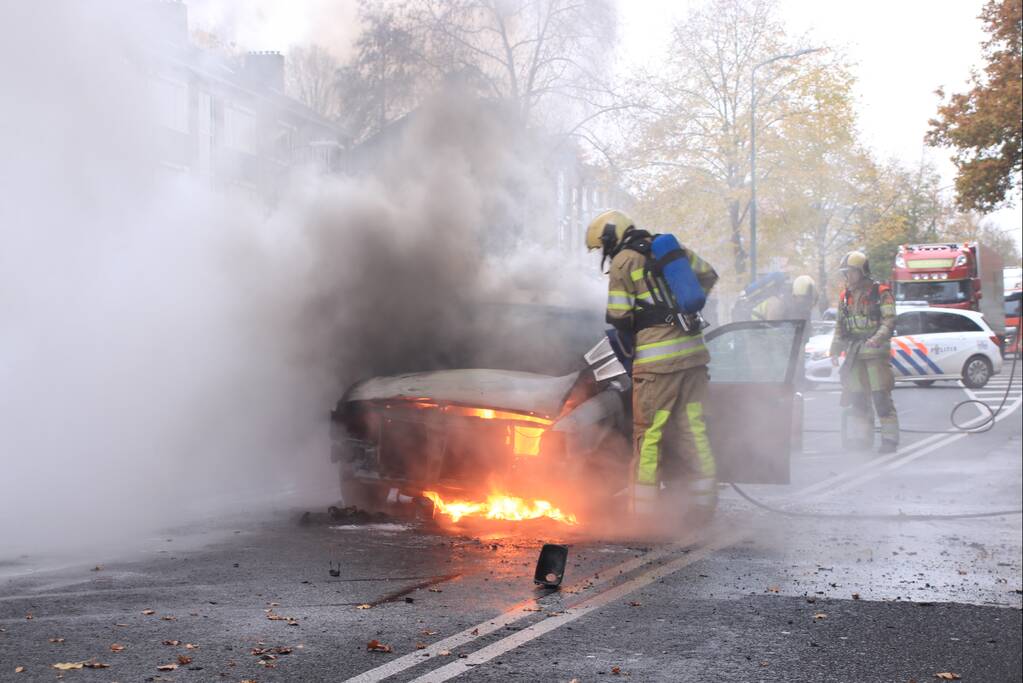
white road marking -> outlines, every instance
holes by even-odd
[[[752,531],[744,530],[727,534],[716,540],[666,564],[655,567],[619,585],[592,596],[556,615],[535,623],[528,627],[415,679],[416,683],[437,683],[448,680],[578,618],[677,571],[751,535]],[[807,487],[791,496],[793,502],[804,503],[821,496],[846,490],[904,465],[969,435],[964,432],[953,434],[936,434],[912,443],[894,454],[878,458]],[[375,683],[434,657],[440,652],[465,644],[530,616],[529,612],[523,612],[523,606],[535,601],[526,601],[488,621],[437,642],[416,654],[409,654],[348,679],[347,683]],[[677,544],[647,554],[601,572],[600,585],[643,566],[680,549]],[[1003,421],[1023,405],[1023,400],[1016,400],[997,416],[996,421]],[[979,424],[985,416],[979,416],[965,425]]]
[[[589,598],[557,615],[553,615],[489,645],[415,679],[413,683],[440,683],[460,675],[505,653],[592,612],[703,559],[724,548],[739,542],[751,534],[748,530],[742,529],[726,534],[714,542],[663,565],[658,566],[615,587]]]

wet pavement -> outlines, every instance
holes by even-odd
[[[836,393],[816,390],[807,394],[805,450],[794,457],[792,485],[743,487],[749,495],[800,516],[780,516],[755,507],[724,488],[719,516],[703,538],[673,544],[593,539],[562,526],[525,525],[512,535],[496,530],[440,530],[428,525],[390,521],[350,523],[318,514],[299,524],[301,510],[288,510],[259,521],[223,518],[149,539],[127,552],[59,566],[43,557],[0,557],[0,680],[164,681],[418,681],[465,680],[599,681],[620,678],[639,681],[935,681],[938,673],[956,674],[963,681],[1018,681],[1021,675],[1022,521],[1019,515],[970,519],[914,517],[1020,509],[1023,496],[1020,407],[1013,402],[994,430],[984,434],[906,434],[903,449],[891,456],[842,453],[838,447]],[[961,387],[899,388],[895,396],[905,428],[945,431],[950,406],[968,396]],[[570,544],[569,564],[561,591],[533,587],[532,576],[539,547],[555,540]],[[104,663],[108,668],[53,669],[52,664]]]

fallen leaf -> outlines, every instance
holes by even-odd
[[[161,617],[161,620],[168,621],[174,621],[176,620],[176,616],[170,615],[166,615]]]
[[[161,665],[156,667],[158,671],[172,671],[178,668],[178,663],[171,663],[169,664]]]
[[[417,650],[421,650],[426,648],[427,646],[426,644],[417,642],[415,645],[415,649]]]
[[[478,636],[479,634],[479,629],[477,628],[475,628],[471,631],[471,635]]]
[[[448,650],[443,650],[439,652],[438,651],[438,656],[446,657],[451,655],[451,652]]]
[[[115,623],[114,626],[117,627],[126,627],[129,625],[126,623]]]
[[[434,630],[425,630],[421,631],[421,634],[427,636],[432,636],[437,634],[438,632]]]
[[[49,641],[51,643],[63,643],[65,642],[65,638],[61,637],[59,638],[50,638]]]
[[[822,620],[827,618],[827,614],[822,612],[820,613],[815,613],[813,617],[816,620]]]
[[[290,619],[286,622],[288,626],[295,626],[299,625],[299,621],[296,619]]]
[[[34,619],[34,617],[32,613],[27,613],[25,617],[26,620],[30,620]]]
[[[82,665],[86,668],[95,669],[101,669],[110,668],[110,665],[97,661],[94,659],[86,662]]]
[[[184,655],[179,655],[177,659],[177,663],[181,666],[186,666],[192,663],[192,658],[188,656]]]
[[[19,666],[14,669],[15,673],[22,673],[27,669],[23,666]]]
[[[942,672],[938,673],[934,673],[934,677],[942,680],[959,680],[962,678],[958,674],[950,672]]]
[[[633,601],[629,602],[629,605],[633,607],[637,607],[642,605],[642,603],[637,601]]]
[[[52,668],[63,671],[71,670],[75,670],[84,668],[85,662],[68,662],[66,663],[56,663],[52,665],[51,664]]]
[[[609,672],[615,675],[620,675],[621,671],[620,667],[616,666],[613,666]]]
[[[141,612],[144,615],[151,615],[155,614],[155,610],[150,609],[146,609]]]
[[[369,651],[382,652],[389,653],[393,651],[392,646],[384,644],[377,640],[373,638],[367,645],[367,650]]]
[[[178,640],[165,640],[161,643],[166,646],[176,646],[180,645],[180,641]]]
[[[120,652],[124,650],[125,646],[121,644],[117,643],[112,643],[114,644],[111,644],[109,649],[113,652]]]
[[[190,650],[194,650],[199,648],[199,646],[191,643],[186,643],[184,646],[185,648]]]

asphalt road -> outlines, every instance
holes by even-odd
[[[676,544],[601,541],[561,527],[525,525],[511,534],[497,530],[440,531],[406,523],[345,524],[317,515],[298,525],[299,509],[259,519],[220,519],[165,532],[125,552],[57,566],[45,558],[0,556],[0,681],[94,681],[439,681],[451,679],[487,681],[834,681],[924,683],[943,673],[971,683],[1021,680],[1021,516],[972,519],[878,519],[862,515],[946,515],[1020,508],[1023,503],[1020,392],[1015,392],[994,431],[979,435],[906,433],[902,450],[893,456],[842,453],[837,444],[837,393],[816,390],[807,394],[805,450],[793,459],[793,484],[785,487],[748,487],[747,492],[771,505],[808,516],[780,516],[752,506],[730,490],[723,491],[720,513],[703,537]],[[905,428],[946,430],[948,409],[968,395],[961,387],[939,384],[931,388],[899,387],[895,397]],[[540,543],[561,540],[571,545],[566,582],[559,592],[535,588],[530,581]],[[53,663],[103,663],[109,668],[53,669]]]

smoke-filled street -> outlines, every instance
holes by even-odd
[[[21,665],[30,680],[53,680],[57,663],[100,662],[110,669],[66,672],[65,680],[443,681],[459,675],[471,680],[614,680],[857,681],[925,681],[947,672],[967,681],[1013,681],[1020,676],[1021,530],[1019,515],[973,519],[942,519],[946,516],[1020,507],[1020,392],[1017,385],[996,427],[985,435],[913,434],[893,457],[844,454],[835,433],[822,433],[837,415],[837,392],[813,390],[807,394],[805,451],[793,457],[793,483],[788,486],[750,486],[742,489],[763,502],[805,516],[786,517],[754,508],[731,492],[724,491],[718,517],[704,540],[676,543],[605,541],[557,526],[439,531],[422,522],[330,520],[324,509],[285,508],[258,519],[229,513],[184,528],[171,525],[119,554],[95,553],[85,561],[43,556],[3,557],[0,620],[4,680]],[[946,411],[966,393],[954,386],[898,389],[895,397],[909,429],[946,430]],[[534,587],[533,572],[541,543],[562,541],[569,545],[568,567],[560,591]],[[992,382],[992,391],[1008,382],[1005,373]]]
[[[11,0],[0,3],[0,682],[541,681],[999,683],[1023,679],[1023,0],[892,1],[746,0]]]

